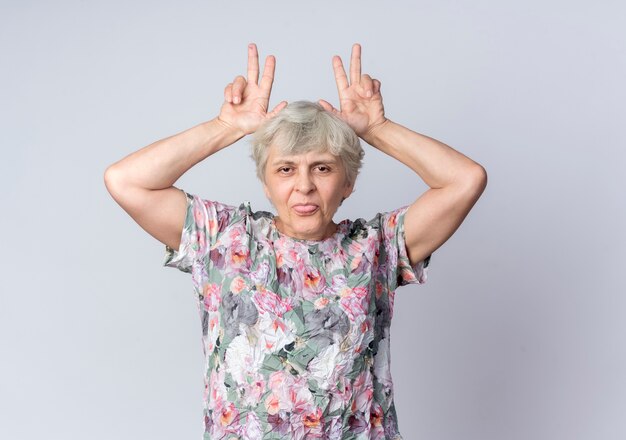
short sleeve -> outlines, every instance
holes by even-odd
[[[179,249],[175,250],[166,245],[163,266],[176,268],[183,272],[190,273],[194,262],[204,258],[219,235],[229,223],[235,211],[235,207],[200,198],[198,195],[190,194],[182,190],[186,196],[186,211]]]
[[[428,256],[414,265],[411,265],[408,254],[405,241],[404,218],[409,206],[406,206],[390,212],[381,214],[380,217],[383,243],[387,260],[387,277],[390,290],[394,290],[398,287],[410,284],[424,284],[427,280],[427,274],[430,261],[432,255]]]

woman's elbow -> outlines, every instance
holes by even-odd
[[[487,184],[487,174],[485,168],[479,164],[475,163],[474,164],[466,168],[462,174],[459,174],[456,185],[464,193],[471,194],[471,197],[482,194]]]
[[[482,194],[487,185],[488,179],[487,173],[485,168],[481,164],[476,164],[470,172],[468,172],[468,180],[470,184],[478,193],[478,194]]]
[[[110,194],[115,198],[118,196],[124,186],[124,173],[114,164],[106,169],[104,173],[103,178],[105,186]]]

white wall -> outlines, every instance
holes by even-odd
[[[626,367],[624,194],[625,8],[620,2],[524,1],[307,2],[108,1],[0,2],[0,99],[2,240],[0,314],[0,439],[197,439],[201,437],[202,375],[201,330],[189,276],[161,266],[165,247],[141,229],[109,196],[102,181],[105,167],[143,146],[217,116],[226,84],[245,71],[247,42],[257,42],[261,57],[274,53],[277,63],[272,102],[322,98],[338,104],[330,58],[339,53],[346,64],[354,41],[363,46],[363,71],[380,80],[387,117],[452,146],[487,168],[488,188],[456,234],[433,255],[427,285],[404,287],[397,292],[392,330],[392,362],[400,432],[408,439],[467,440],[609,440],[626,438]],[[343,204],[335,219],[366,217],[410,203],[428,188],[410,169],[366,145],[366,161],[354,195]],[[176,182],[184,190],[228,203],[250,200],[254,209],[271,210],[258,183],[245,139],[199,164]]]

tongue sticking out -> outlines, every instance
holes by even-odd
[[[315,205],[296,205],[298,206],[294,206],[294,210],[299,213],[302,214],[308,214],[314,212],[318,207]]]

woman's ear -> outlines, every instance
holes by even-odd
[[[348,198],[352,193],[354,189],[354,182],[347,181],[344,190],[343,195],[343,199],[342,201]]]

